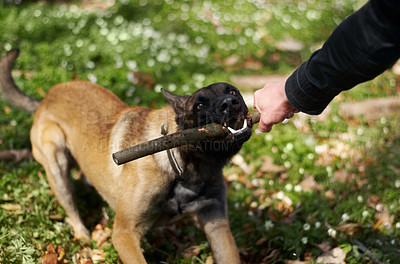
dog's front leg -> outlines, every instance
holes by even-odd
[[[199,223],[204,231],[212,249],[214,261],[218,264],[240,264],[240,259],[237,247],[229,226],[229,221],[227,216],[221,216],[220,212],[213,213],[209,211],[206,213],[200,214],[198,217]]]
[[[135,229],[135,224],[131,225],[126,223],[126,219],[121,218],[116,215],[114,224],[114,228],[112,237],[112,241],[115,248],[118,252],[120,258],[124,264],[145,264],[147,263],[143,255],[140,245],[141,235],[139,231]]]

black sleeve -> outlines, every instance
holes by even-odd
[[[372,79],[394,64],[400,56],[400,0],[371,0],[367,4],[344,20],[333,32],[321,49],[313,53],[311,57],[298,68],[294,72],[288,79],[285,86],[286,95],[290,103],[299,110],[308,114],[316,115],[321,113],[336,95],[343,91],[351,88],[358,84]]]

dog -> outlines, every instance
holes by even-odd
[[[0,87],[4,97],[15,105],[34,113],[34,120],[30,133],[33,156],[45,169],[48,181],[57,200],[69,217],[76,239],[90,239],[90,232],[83,224],[73,197],[72,182],[69,172],[71,161],[76,161],[85,176],[115,212],[112,241],[123,263],[147,263],[141,251],[140,242],[146,232],[155,225],[168,224],[185,217],[192,219],[197,226],[204,231],[211,247],[215,263],[228,264],[240,263],[238,250],[230,229],[227,211],[227,187],[221,170],[231,158],[251,136],[251,129],[247,130],[244,136],[224,141],[212,141],[187,144],[172,150],[174,166],[166,151],[161,152],[118,166],[112,161],[112,154],[126,148],[161,136],[161,127],[168,127],[168,133],[215,123],[235,129],[243,127],[248,111],[246,105],[238,89],[228,83],[216,83],[200,89],[191,95],[176,95],[165,90],[161,91],[170,104],[160,109],[151,109],[138,106],[128,106],[115,95],[99,85],[85,81],[73,81],[54,85],[41,102],[26,96],[14,83],[10,73],[14,61],[18,55],[18,50],[12,50],[0,62]],[[176,166],[181,170],[176,172]]]

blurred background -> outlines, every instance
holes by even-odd
[[[26,93],[41,100],[53,85],[71,80],[88,80],[106,87],[128,104],[158,108],[167,103],[160,93],[161,87],[178,94],[191,93],[214,82],[229,82],[239,88],[251,107],[253,92],[270,82],[284,79],[323,44],[340,21],[362,6],[367,1],[351,0],[289,0],[279,1],[257,0],[184,1],[168,0],[18,1],[3,0],[0,10],[0,56],[15,48],[22,50],[12,73],[17,84]],[[321,116],[313,117],[300,114],[289,121],[275,126],[270,134],[261,134],[256,128],[252,137],[225,170],[229,193],[229,210],[231,225],[243,263],[398,263],[400,230],[400,203],[399,199],[400,177],[400,128],[398,118],[400,83],[400,63],[380,76],[338,96]],[[0,161],[0,263],[118,263],[118,256],[111,243],[113,212],[94,192],[81,184],[79,170],[73,170],[81,212],[93,232],[90,245],[74,240],[64,212],[51,194],[43,168],[30,158],[17,161]],[[142,242],[148,263],[212,263],[211,252],[203,234],[188,223],[182,223],[151,231]],[[29,132],[33,117],[0,99],[0,151],[30,149]]]

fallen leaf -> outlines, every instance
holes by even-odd
[[[232,163],[240,167],[244,173],[248,174],[247,175],[251,174],[252,170],[250,166],[246,163],[244,159],[241,155],[237,154],[232,159]]]
[[[258,246],[262,245],[263,244],[268,241],[268,239],[264,237],[262,238],[257,241],[256,241],[255,245]]]
[[[38,89],[37,87],[37,92],[40,96],[44,98],[44,96],[45,98],[47,94],[45,90],[41,87],[39,87]]]
[[[104,227],[100,224],[97,224],[95,228],[92,232],[92,234],[91,238],[97,243],[97,247],[101,247],[102,244],[110,237],[112,232],[110,228],[106,227],[102,228]]]
[[[307,192],[311,192],[314,190],[321,190],[322,188],[322,186],[318,184],[315,180],[313,176],[308,175],[304,177],[304,178],[300,184],[302,188],[303,191]]]
[[[315,245],[324,253],[326,253],[331,250],[331,246],[329,242],[325,242]]]
[[[205,264],[214,264],[213,257],[212,256],[208,256],[206,260]]]
[[[327,190],[324,195],[326,196],[324,197],[326,197],[333,200],[334,199],[336,199],[336,197],[335,193],[331,190]]]
[[[343,232],[351,236],[355,235],[353,234],[355,233],[363,231],[363,226],[357,223],[347,223],[336,227],[335,229],[341,232]]]
[[[49,244],[46,248],[46,250],[42,255],[39,261],[40,264],[54,264],[63,263],[64,257],[65,257],[65,253],[64,249],[60,246],[58,245],[57,247],[52,244]],[[57,254],[56,252],[57,249]]]
[[[286,37],[284,40],[276,42],[275,44],[278,49],[285,51],[299,51],[303,49],[304,47],[303,43],[300,42],[289,37]]]
[[[382,204],[378,204],[375,208],[376,212],[375,213],[375,218],[379,221],[373,226],[376,227],[383,226],[387,228],[391,228],[393,223],[394,217],[390,215],[390,213],[387,207],[388,206],[386,206]]]
[[[91,258],[93,254],[92,251],[92,249],[88,247],[85,247],[79,252],[73,255],[72,259],[74,264],[93,264],[93,262]]]
[[[332,250],[328,252],[323,254],[317,258],[317,263],[330,264],[345,264],[346,252],[345,254],[344,250],[338,247],[337,247]]]
[[[62,247],[58,245],[57,247],[58,261],[62,261],[63,260],[65,256],[65,252],[63,248]]]
[[[224,60],[223,59],[222,65],[227,66],[232,66],[236,65],[239,61],[240,60],[239,56],[235,55],[233,55],[229,57]]]
[[[141,86],[145,86],[146,88],[151,89],[153,86],[155,82],[155,81],[151,74],[148,73],[134,72],[134,78],[132,83],[135,85]]]
[[[59,213],[55,214],[53,214],[49,215],[49,218],[53,220],[62,220],[63,218],[63,216]]]
[[[8,115],[11,111],[11,108],[9,106],[5,106],[4,109],[4,113]]]
[[[186,251],[182,254],[187,258],[192,257],[192,256],[196,256],[200,254],[201,250],[199,246],[193,246],[185,250]]]
[[[23,212],[21,206],[21,205],[14,203],[4,203],[6,204],[2,204],[1,207],[6,211],[11,214],[22,214]]]
[[[92,256],[91,258],[94,264],[100,263],[104,261],[105,261],[106,257],[106,252],[105,252],[101,249],[93,249],[92,252]]]
[[[275,164],[273,158],[268,156],[264,156],[262,165],[260,169],[260,171],[265,172],[269,172],[276,173],[280,172],[285,171],[285,168],[283,166],[279,166]]]
[[[343,170],[338,170],[334,172],[334,178],[341,183],[345,183],[347,180],[348,179],[348,175],[347,171]]]
[[[247,60],[243,63],[245,69],[247,69],[260,70],[263,66],[262,62],[259,61],[249,56],[248,56]]]
[[[372,195],[368,198],[367,205],[369,206],[374,209],[375,209],[378,204],[379,204],[381,199],[380,196],[376,195]]]
[[[307,261],[293,260],[288,260],[284,262],[287,264],[306,264],[309,262]]]
[[[43,253],[40,259],[39,263],[44,264],[57,264],[58,262],[58,257],[55,251],[54,246],[55,245],[51,244],[47,246],[46,250],[47,251]]]

